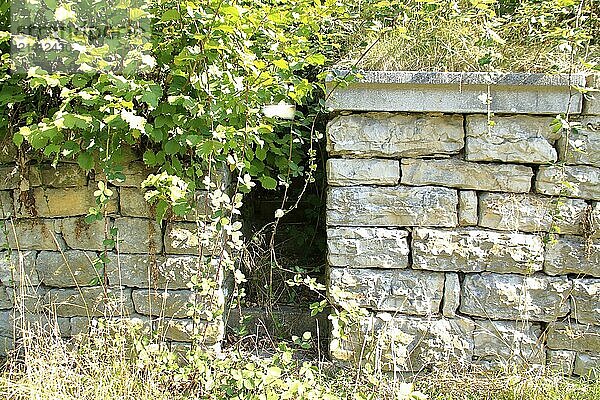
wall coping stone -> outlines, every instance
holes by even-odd
[[[486,97],[489,85],[491,98],[490,111],[498,113],[539,114],[554,114],[566,112],[568,103],[570,113],[581,113],[583,105],[583,95],[571,87],[586,87],[586,75],[582,73],[549,75],[537,73],[440,72],[406,71],[358,71],[363,77],[357,82],[352,83],[343,88],[333,83],[334,79],[348,74],[348,70],[332,70],[327,78],[329,95],[327,105],[334,110],[416,112],[487,113]]]

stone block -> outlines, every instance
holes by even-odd
[[[600,380],[600,355],[596,354],[590,354],[578,353],[575,359],[574,367],[572,372],[576,375],[594,380]]]
[[[540,325],[519,321],[501,321],[475,320],[474,341],[474,357],[479,360],[499,362],[505,365],[519,365],[544,364],[546,359],[545,351],[540,338],[542,332]]]
[[[10,191],[0,191],[0,219],[6,219],[14,215],[13,199]]]
[[[458,222],[460,226],[470,226],[477,225],[478,221],[478,200],[477,195],[475,191],[459,191]]]
[[[0,311],[0,337],[8,337],[12,338],[14,330],[14,313],[10,310]],[[2,346],[0,343],[0,349]]]
[[[551,163],[557,161],[557,154],[553,144],[559,139],[561,133],[553,132],[552,126],[553,118],[549,117],[529,116],[495,116],[489,121],[487,115],[474,115],[466,117],[466,159],[470,161],[493,161],[538,164]]]
[[[198,225],[194,222],[171,222],[166,225],[164,242],[165,240],[165,252],[169,254],[180,254],[197,255],[202,251],[203,255],[210,253],[212,249],[205,246],[200,247],[200,241],[201,233],[199,230]]]
[[[547,346],[552,349],[559,350],[570,350],[579,352],[596,353],[600,353],[600,326],[578,324],[573,322],[551,322],[548,327],[548,331]]]
[[[401,183],[408,185],[429,185],[451,187],[461,189],[468,189],[490,191],[515,192],[529,192],[534,171],[529,167],[510,164],[486,164],[474,163],[457,159],[445,159],[441,160],[429,159],[402,159],[402,174]]]
[[[126,216],[136,217],[155,218],[156,214],[154,208],[145,200],[143,191],[139,188],[127,187],[121,187],[119,199],[120,201],[120,207],[121,215]]]
[[[142,254],[154,254],[162,252],[163,243],[161,226],[151,219],[123,217],[115,219],[114,226],[117,230],[118,244],[118,250],[123,253]]]
[[[18,216],[27,217],[31,216],[48,217],[64,217],[84,215],[88,214],[90,208],[96,206],[94,194],[95,189],[91,187],[82,186],[84,187],[58,188],[45,188],[39,187],[33,189],[33,200],[36,214],[32,214],[28,206],[16,200],[16,208]],[[108,213],[113,213],[117,211],[118,207],[118,195],[115,190],[115,194],[108,204],[107,209]]]
[[[573,279],[573,290],[571,295],[572,305],[572,311],[571,316],[577,320],[580,324],[589,324],[600,325],[600,279]]]
[[[147,166],[141,161],[133,161],[125,164],[122,172],[125,177],[125,180],[115,180],[117,179],[110,180],[110,183],[115,186],[122,187],[131,187],[140,188],[143,181],[151,174],[156,172],[155,170]],[[106,176],[100,172],[97,176],[97,180],[106,180]]]
[[[29,190],[31,187],[40,186],[41,184],[41,177],[39,169],[34,166],[26,166],[25,171],[21,171],[20,167],[16,165],[9,165],[5,166],[0,166],[0,190],[8,190],[19,189],[23,191]],[[21,180],[24,175],[25,178],[23,182]]]
[[[439,226],[451,227],[457,225],[457,212],[458,196],[456,190],[438,187],[415,187],[398,186],[394,187],[330,187],[327,202],[327,224],[331,226]]]
[[[332,266],[387,268],[404,268],[408,267],[409,248],[406,230],[386,228],[342,227],[337,228],[329,228],[327,232],[328,262]]]
[[[87,186],[87,173],[76,164],[59,164],[55,168],[48,165],[41,168],[42,185],[46,187],[62,188],[67,187]]]
[[[10,297],[14,299],[15,305],[15,309],[18,310],[26,315],[31,314],[38,314],[44,312],[44,298],[48,291],[48,288],[41,286],[28,286],[8,287],[7,290]]]
[[[57,287],[92,286],[100,284],[103,280],[103,270],[101,266],[95,267],[94,263],[98,257],[96,253],[88,251],[74,250],[69,250],[62,252],[56,252],[42,251],[38,254],[36,262],[36,268],[41,282],[48,286]]]
[[[14,304],[13,294],[15,292],[6,286],[0,285],[0,310],[5,310],[13,308]]]
[[[451,271],[474,272],[488,271],[503,273],[517,273],[528,274],[542,269],[544,248],[541,238],[535,235],[516,233],[506,233],[466,228],[453,230],[414,228],[412,239],[412,248],[413,268],[440,271]]]
[[[446,317],[456,317],[456,312],[460,304],[460,281],[457,273],[445,273],[444,295],[442,309],[442,314]]]
[[[6,222],[6,229],[8,233],[8,246],[14,250],[58,250],[56,240],[54,221],[45,219],[15,220],[12,222]],[[0,247],[6,244],[4,235],[0,235]]]
[[[137,289],[132,294],[135,309],[139,314],[164,317],[169,318],[186,318],[194,315],[194,309],[198,316],[213,313],[222,309],[224,302],[223,293],[217,289],[213,289],[211,294],[201,295],[190,290],[174,290],[164,291]]]
[[[388,113],[365,113],[339,116],[330,121],[327,127],[327,149],[330,155],[337,156],[384,157],[392,158],[403,157],[414,157],[441,154],[456,154],[464,147],[463,117],[459,115],[394,114]]]
[[[573,374],[573,371],[576,353],[572,351],[566,350],[553,350],[549,349],[547,352],[547,367],[552,371],[557,372],[563,375],[569,376]]]
[[[395,311],[415,315],[431,315],[439,312],[444,290],[444,275],[440,273],[395,269],[385,270],[373,269],[330,268],[329,287],[337,287],[356,296],[356,300],[363,306],[382,311]]]
[[[600,200],[600,168],[589,166],[578,165],[580,166],[544,166],[540,167],[536,177],[535,188],[536,192],[549,195],[565,195],[572,197],[595,200]]]
[[[581,229],[582,216],[587,206],[584,200],[565,198],[553,198],[531,194],[512,194],[484,193],[479,196],[479,225],[494,229],[513,231],[536,232],[550,232],[566,234],[578,234]]]
[[[11,353],[14,348],[14,339],[4,336],[0,336],[0,356],[5,357]]]
[[[600,115],[600,92],[596,91],[590,91],[584,95],[583,106],[582,113],[586,115]],[[592,75],[588,76],[588,80],[586,86],[592,88],[600,89],[600,77]]]
[[[400,178],[400,169],[398,160],[370,159],[328,159],[326,167],[328,184],[334,186],[376,185],[381,186],[390,186],[397,185]]]
[[[103,242],[105,239],[105,226],[104,221],[97,221],[90,224],[86,223],[83,217],[79,218],[66,218],[59,221],[60,231],[68,247],[72,249],[89,250],[95,250],[100,251],[104,250]],[[108,221],[107,231],[110,232],[110,228],[112,227],[112,222]]]
[[[62,288],[49,290],[44,299],[45,307],[58,316],[63,317],[88,316],[106,316],[129,315],[134,311],[131,296],[131,289],[121,288],[115,287],[107,289],[106,295],[103,287],[99,286],[93,287],[84,287],[76,289],[66,289]]]
[[[531,276],[525,276],[509,274],[495,274],[485,272],[481,274],[470,274],[465,277],[462,287],[460,311],[465,314],[491,319],[503,319],[550,322],[567,315],[570,310],[568,298],[573,284],[565,277],[549,277],[538,274]]]
[[[56,317],[55,315],[44,313],[27,313],[24,315],[15,315],[15,324],[18,333],[21,329],[31,335],[43,335],[50,336],[54,338],[71,336],[71,331],[70,318],[60,317]]]
[[[600,167],[600,116],[596,117],[585,117],[580,121],[581,125],[572,130],[567,137],[563,136],[558,142],[559,156],[559,160],[563,161],[568,164],[582,164]]]
[[[600,278],[600,244],[596,243],[586,243],[581,237],[567,236],[563,236],[549,242],[546,246],[544,260],[544,271],[550,275],[564,275],[569,274],[586,275]]]
[[[3,286],[37,286],[40,282],[35,266],[37,253],[34,251],[16,251],[9,254],[5,251],[0,251],[0,281]]]
[[[380,313],[364,318],[360,324],[360,328],[349,334],[345,340],[341,341],[334,339],[330,344],[330,353],[334,359],[356,365],[360,362],[368,361],[379,364],[384,371],[419,371],[424,368],[438,366],[444,369],[449,364],[466,366],[470,363],[473,353],[473,334],[474,326],[472,321],[462,318],[447,319],[445,318],[437,319],[413,317],[400,315],[392,316],[387,313]]]
[[[224,325],[221,320],[212,322],[200,321],[195,321],[191,319],[162,319],[158,321],[156,331],[161,338],[171,341],[186,342],[190,342],[195,339],[200,343],[204,345],[212,345],[217,343],[223,339],[224,333]]]
[[[214,278],[216,276],[214,266],[210,265],[210,258],[193,256],[157,256],[141,254],[124,254],[118,255],[112,254],[108,257],[112,260],[106,266],[107,275],[111,285],[120,285],[139,288],[174,289],[183,289],[188,287],[193,276]]]

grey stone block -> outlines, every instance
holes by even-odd
[[[578,353],[575,360],[573,371],[574,374],[583,377],[591,379],[596,380],[600,379],[600,355],[596,354],[592,354]]]
[[[600,325],[600,279],[589,279],[573,279],[573,289],[571,297],[572,303],[572,317],[576,319],[578,323]]]
[[[59,188],[68,187],[87,186],[87,175],[85,171],[80,168],[77,164],[60,164],[55,167],[57,168],[47,165],[41,168],[42,185],[46,187],[50,187]]]
[[[470,226],[477,225],[478,221],[478,200],[477,195],[475,191],[459,191],[458,222],[460,226]]]
[[[556,239],[547,243],[545,252],[544,271],[550,275],[563,275],[570,274],[587,275],[600,278],[600,244],[596,243],[586,243],[582,238],[572,236],[557,237]]]
[[[569,164],[583,164],[600,167],[600,116],[596,117],[585,117],[580,121],[580,125],[571,130],[568,137],[564,136],[558,141],[559,155],[559,159]]]
[[[84,287],[77,289],[53,289],[49,290],[44,299],[46,308],[61,317],[90,316],[106,316],[129,315],[134,311],[131,296],[131,289],[117,288],[118,287],[108,288],[105,297],[105,288],[98,286],[96,287]]]
[[[115,219],[114,226],[117,230],[118,244],[118,250],[123,253],[140,254],[153,254],[160,253],[163,247],[163,243],[161,226],[157,224],[155,220],[140,218],[121,217]]]
[[[392,186],[398,184],[400,177],[400,169],[398,160],[368,159],[329,159],[326,166],[327,176],[327,184],[335,186],[376,185],[383,186]]]
[[[576,354],[574,351],[564,350],[552,350],[550,348],[547,352],[547,367],[552,371],[560,373],[564,375],[569,376],[573,374],[573,371]]]
[[[474,343],[474,357],[481,360],[494,361],[498,361],[505,365],[519,365],[544,364],[546,359],[545,351],[540,339],[542,331],[540,325],[519,321],[495,321],[475,320]]]
[[[94,264],[97,258],[97,254],[93,252],[86,252],[78,250],[69,250],[62,252],[55,252],[41,251],[38,255],[36,262],[36,269],[40,278],[41,282],[48,286],[59,287],[90,286],[94,286],[102,283],[103,270],[102,266],[97,268]]]
[[[205,295],[201,295],[189,290],[174,290],[164,291],[135,289],[132,295],[136,311],[140,314],[144,315],[159,316],[169,318],[185,318],[193,316],[195,312],[198,316],[202,317],[204,313],[209,313],[213,314],[217,311],[221,310],[224,304],[223,292],[217,289],[213,289],[210,294]]]
[[[30,251],[12,252],[9,256],[9,253],[5,251],[0,251],[0,281],[3,286],[35,286],[40,283],[37,271],[35,267],[37,254],[35,251]]]
[[[446,317],[456,317],[456,312],[460,304],[460,293],[461,289],[458,274],[454,273],[445,273],[444,295],[442,309],[442,314]]]
[[[589,166],[541,166],[537,175],[535,185],[536,192],[549,195],[558,195],[565,194],[570,197],[574,197],[595,200],[600,200],[600,168]]]
[[[57,223],[59,225],[62,236],[69,248],[83,250],[95,250],[100,251],[104,250],[103,242],[105,239],[105,221],[96,221],[90,224],[86,223],[83,217],[78,218],[66,218]],[[112,226],[112,221],[108,220],[107,233],[109,233]]]
[[[573,322],[551,322],[548,328],[547,346],[552,349],[561,350],[571,350],[579,352],[596,353],[600,353],[600,326],[578,324]]]

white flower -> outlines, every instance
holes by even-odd
[[[68,20],[74,20],[75,18],[75,14],[71,9],[70,11],[70,7],[66,7],[62,4],[61,6],[55,9],[55,14],[54,12],[55,19],[56,21],[61,22]]]
[[[285,214],[283,210],[281,209],[277,209],[275,212],[275,218],[280,218],[284,216]]]
[[[121,110],[121,118],[129,124],[130,129],[136,129],[145,134],[145,129],[146,119],[126,110]]]
[[[285,103],[282,101],[277,104],[263,106],[262,111],[265,116],[271,118],[277,117],[282,119],[291,120],[294,118],[295,112],[295,105]]]
[[[156,62],[155,58],[150,55],[144,54],[141,57],[141,59],[142,63],[152,68],[156,66]]]

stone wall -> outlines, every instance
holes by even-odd
[[[16,148],[5,145],[0,153],[0,225],[3,229],[0,235],[0,355],[5,355],[19,341],[22,329],[44,329],[66,338],[87,333],[96,318],[120,319],[126,316],[175,345],[187,346],[195,336],[205,346],[219,345],[224,333],[224,324],[220,316],[210,321],[201,316],[195,321],[189,307],[197,303],[196,309],[222,309],[226,292],[223,285],[223,273],[204,266],[211,255],[198,256],[197,225],[192,219],[170,217],[160,225],[155,220],[154,210],[146,203],[140,184],[152,172],[132,155],[124,171],[126,178],[123,182],[112,181],[109,186],[114,194],[107,207],[108,219],[88,224],[83,220],[90,208],[96,205],[94,194],[98,183],[93,174],[87,174],[75,164],[63,163],[55,167],[34,161],[16,164]],[[217,288],[208,296],[202,296],[188,287],[193,275],[217,280]],[[111,231],[117,235],[117,246],[108,252],[109,261],[105,266],[97,261],[104,253],[105,234]],[[224,174],[218,178],[223,190],[227,189],[228,177]],[[206,195],[199,193],[200,200]]]
[[[587,375],[600,366],[600,101],[585,97],[571,86],[586,86],[585,76],[511,75],[373,72],[344,89],[333,89],[329,103],[336,113],[328,125],[327,200],[329,287],[346,291],[371,314],[344,339],[331,341],[331,356],[347,363],[367,358],[387,370],[416,371],[449,361],[464,365],[474,363],[490,366],[513,364],[522,366],[549,365],[567,374]],[[570,133],[551,127],[555,114],[568,112],[577,125]]]

